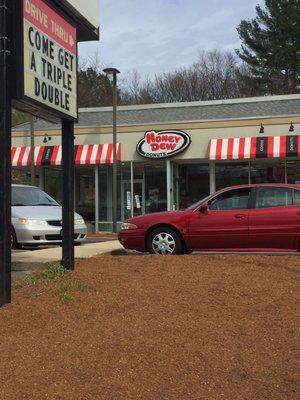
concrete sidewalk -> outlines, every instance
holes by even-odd
[[[12,271],[33,271],[46,265],[50,263],[60,261],[62,257],[62,248],[60,247],[48,248],[39,250],[18,252],[12,254]],[[97,243],[83,244],[79,246],[75,246],[75,258],[89,258],[101,254],[110,252],[115,250],[119,250],[123,249],[123,247],[118,240],[109,241]]]

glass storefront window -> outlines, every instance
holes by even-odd
[[[109,167],[105,165],[100,165],[98,170],[99,178],[99,223],[98,230],[103,231],[107,231],[111,230],[112,226],[111,222],[112,218],[111,199],[111,183],[109,186]],[[111,225],[108,224],[109,220]]]
[[[113,165],[100,165],[99,168],[99,219],[98,230],[103,231],[112,231],[112,194],[113,172]],[[122,167],[118,164],[117,171],[117,220],[121,222],[121,175]]]
[[[300,184],[300,161],[298,160],[294,160],[296,161],[287,161],[286,165],[287,171],[287,183]]]
[[[121,216],[122,221],[123,221],[132,216],[137,216],[143,214],[145,211],[145,199],[144,180],[134,180],[133,185],[133,197],[131,193],[132,186],[130,180],[123,180],[121,186],[121,206],[122,206],[121,210],[122,218]],[[132,203],[133,200],[133,205]]]
[[[179,165],[175,163],[173,163],[173,174],[172,178],[173,184],[173,209],[176,210],[180,209],[179,201]]]
[[[132,216],[140,215],[145,212],[145,204],[144,181],[143,177],[144,171],[144,165],[136,164],[130,162],[122,164],[122,170],[121,193],[121,222]],[[131,165],[133,168],[133,184],[131,181]],[[133,188],[133,193],[130,192]]]
[[[45,168],[44,173],[45,171],[45,191],[57,201],[61,204],[62,204],[62,172],[60,167],[48,167],[50,168]]]
[[[12,168],[12,174],[11,176],[13,185],[14,184],[18,184],[31,185],[31,170],[28,169]],[[39,186],[40,178],[40,172],[36,167],[35,172],[35,186]]]
[[[133,194],[131,194],[132,185],[131,180],[131,162],[126,162],[118,165],[117,197],[118,223],[133,215],[167,210],[167,190],[166,161],[156,161],[150,162],[133,162]],[[250,175],[250,183],[284,183],[287,179],[288,183],[300,183],[300,160],[284,160],[280,159],[266,160],[257,159],[249,162],[215,162],[215,170],[216,190],[226,187],[241,184],[248,184]],[[173,190],[172,195],[176,209],[184,209],[210,194],[210,168],[208,163],[204,164],[173,164],[171,181]],[[75,167],[76,209],[90,225],[89,230],[94,230],[95,222],[95,166],[90,166]],[[98,169],[99,173],[99,220],[98,231],[112,231],[112,165],[100,165]],[[62,180],[61,167],[45,167],[39,172],[45,176],[44,190],[58,201],[62,203]],[[28,183],[28,170],[15,171],[23,181],[22,183]]]
[[[131,164],[129,163],[122,163],[121,166],[122,180],[130,180],[131,178]]]
[[[161,211],[165,211],[167,207],[166,180],[166,162],[155,162],[148,163],[134,162],[133,164],[133,186],[131,183],[131,163],[122,163],[122,170],[121,195],[121,219],[124,220],[132,215],[136,216],[146,212],[147,213]],[[133,193],[130,192],[133,187]]]
[[[167,200],[166,167],[166,162],[160,163],[156,161],[148,164],[144,164],[145,194],[145,212],[148,213],[162,211],[167,211]],[[135,165],[139,167],[136,163]]]
[[[209,164],[187,164],[185,165],[179,165],[178,168],[179,169],[178,174],[179,183],[178,187],[179,197],[179,208],[184,209],[203,198],[209,195],[210,188],[209,179]]]
[[[235,163],[215,163],[216,186],[216,190],[231,186],[243,184],[249,184],[249,166],[248,162],[239,163],[241,162],[237,162]]]
[[[95,227],[95,171],[94,167],[84,166],[86,167],[76,167],[75,172],[76,203],[76,210],[84,219],[88,227],[88,231],[94,231]]]
[[[254,161],[250,163],[251,183],[255,184],[256,183],[285,183],[285,165],[284,161],[276,160],[278,161]]]

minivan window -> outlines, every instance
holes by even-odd
[[[12,187],[11,196],[12,194],[12,206],[60,206],[57,202],[47,194],[38,188],[32,187]]]
[[[288,188],[278,187],[262,187],[257,189],[256,202],[256,208],[263,208],[280,207],[292,205],[292,189]]]
[[[250,195],[250,188],[243,188],[241,189],[235,189],[221,194],[209,202],[209,209],[214,211],[219,210],[228,210],[243,209],[247,209]]]

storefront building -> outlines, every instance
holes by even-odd
[[[118,203],[118,219],[120,223],[128,217],[144,213],[184,208],[215,191],[227,186],[247,183],[276,182],[300,183],[300,94],[267,97],[202,102],[142,105],[118,107],[117,115]],[[112,227],[112,107],[80,109],[79,122],[75,126],[75,198],[76,210],[85,218],[91,231],[110,231]],[[43,121],[36,121],[35,126],[35,158],[37,184],[58,200],[61,200],[61,134],[59,127]],[[19,182],[27,183],[30,172],[31,155],[29,126],[25,124],[14,129],[13,136],[12,161]]]

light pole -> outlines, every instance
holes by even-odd
[[[34,150],[35,146],[34,139],[34,116],[30,115],[30,130],[31,148],[31,185],[34,186],[35,186],[35,171],[34,154]]]
[[[115,68],[107,68],[102,71],[108,75],[113,75],[113,174],[112,197],[112,212],[113,232],[116,233],[117,231],[117,134],[116,123],[117,101],[117,75],[121,72]]]

